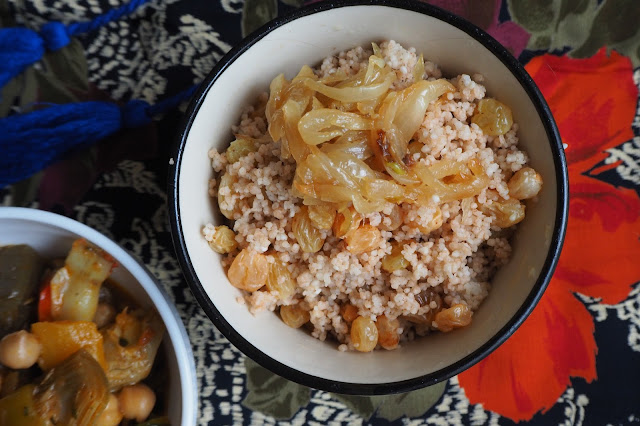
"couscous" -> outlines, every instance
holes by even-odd
[[[239,302],[247,304],[251,312],[277,311],[285,323],[293,327],[306,327],[316,339],[335,338],[339,350],[396,349],[402,342],[436,331],[446,332],[470,324],[473,314],[490,290],[491,276],[511,257],[509,239],[515,225],[525,217],[524,199],[535,198],[542,186],[540,175],[527,165],[529,157],[517,147],[517,126],[507,105],[486,96],[482,75],[460,75],[446,80],[437,65],[392,40],[370,47],[357,47],[325,59],[314,69],[305,66],[291,82],[281,75],[273,80],[270,90],[244,111],[238,124],[232,129],[237,138],[225,152],[209,151],[214,174],[210,182],[210,195],[216,198],[222,214],[230,221],[225,225],[206,224],[201,231],[212,248],[222,254],[229,281],[244,292]]]

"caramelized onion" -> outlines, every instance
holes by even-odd
[[[396,78],[395,74],[389,69],[382,80],[373,84],[357,86],[335,87],[310,79],[304,80],[304,84],[309,88],[322,94],[332,99],[342,102],[360,102],[374,99],[379,97],[386,93]]]
[[[344,112],[333,109],[325,108],[308,111],[298,122],[298,129],[304,142],[310,145],[317,145],[343,135],[350,130],[367,130],[371,128],[372,124],[371,120],[354,113]]]
[[[390,87],[396,78],[395,72],[385,63],[379,47],[374,44],[367,66],[363,66],[355,75],[348,76],[340,71],[322,78],[317,77],[309,67],[303,67],[295,78],[289,81],[281,74],[271,82],[269,99],[265,107],[270,137],[281,142],[281,151],[283,159],[294,159],[297,165],[291,189],[294,195],[300,197],[305,205],[321,205],[331,203],[336,206],[351,206],[360,214],[379,212],[391,203],[399,204],[404,202],[426,206],[472,197],[487,187],[489,180],[483,168],[476,159],[466,162],[443,160],[429,166],[408,156],[408,145],[422,124],[429,104],[456,88],[445,79],[424,81],[424,58],[420,56],[413,70],[414,83],[400,91],[391,91]]]

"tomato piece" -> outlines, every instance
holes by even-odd
[[[38,310],[38,320],[41,322],[52,321],[52,313],[51,315],[52,306],[51,285],[49,281],[47,281],[41,290],[39,295]]]

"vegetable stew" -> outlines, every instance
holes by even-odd
[[[95,425],[99,426],[169,424],[166,414],[166,364],[163,352],[158,350],[165,331],[161,319],[155,312],[137,305],[130,296],[109,277],[117,263],[109,254],[83,239],[74,242],[65,260],[43,260],[29,245],[0,246],[0,338],[0,425]]]

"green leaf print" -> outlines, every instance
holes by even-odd
[[[401,417],[417,417],[421,416],[438,402],[445,390],[446,386],[446,382],[442,382],[416,391],[388,396],[386,401],[379,408],[376,415],[385,419],[392,421]]]
[[[36,64],[29,67],[10,81],[1,89],[0,110],[0,117],[8,116],[12,108],[17,108],[24,112],[30,111],[36,102],[48,102],[61,104],[79,101],[88,90],[87,64],[82,44],[74,38],[69,45],[54,52],[49,52]]]
[[[278,419],[289,419],[295,415],[301,407],[306,406],[310,400],[310,389],[306,387],[287,380],[277,375],[262,367],[250,359],[245,357],[245,365],[247,376],[247,383],[248,393],[242,403],[246,407],[252,410],[257,410]]]
[[[306,406],[310,403],[311,389],[287,380],[260,366],[249,358],[245,358],[245,363],[248,393],[242,403],[246,407],[252,410],[256,410],[280,420],[292,418],[301,408]],[[436,404],[443,394],[446,387],[446,381],[435,385],[411,392],[393,395],[375,396],[369,396],[347,395],[331,393],[332,398],[344,404],[350,410],[364,419],[368,420],[373,417],[382,418],[391,421],[404,417],[420,417]]]
[[[636,0],[607,0],[600,7],[594,20],[588,37],[580,47],[571,52],[572,56],[581,58],[591,56],[597,52],[601,47],[605,46],[629,57],[632,61],[634,67],[640,66],[640,3]]]
[[[384,402],[386,397],[384,396],[369,396],[347,395],[332,393],[332,397],[346,405],[348,409],[349,409],[366,420],[370,419],[373,415]]]
[[[432,386],[406,393],[382,396],[360,396],[336,394],[331,394],[334,398],[343,403],[352,411],[367,420],[373,417],[383,418],[389,421],[393,421],[402,417],[417,417],[421,416],[429,410],[440,398],[444,392],[446,387],[446,381]]]
[[[557,51],[569,48],[569,56],[579,58],[590,57],[603,47],[614,49],[630,58],[635,68],[640,65],[640,9],[638,0],[606,0],[600,3],[596,0],[508,0],[509,10],[513,20],[532,34],[527,47],[533,50],[542,50]]]
[[[512,19],[531,33],[543,31],[548,28],[554,19],[554,0],[509,0],[509,9]]]
[[[245,0],[242,13],[242,33],[243,37],[249,34],[277,16],[278,9],[277,4],[277,0]]]
[[[598,0],[508,0],[509,8],[513,21],[525,28],[531,35],[527,48],[535,50],[562,50],[567,47],[573,48],[582,44],[588,37],[590,28],[598,10]]]
[[[37,101],[38,85],[35,68],[28,68],[19,75],[9,81],[1,90],[0,107],[0,117],[5,117],[11,112],[12,108],[18,108],[21,110],[30,110],[33,103]]]
[[[42,75],[42,79],[49,81],[52,87],[64,88],[64,92],[68,92],[71,101],[77,101],[77,93],[85,93],[89,90],[88,77],[88,68],[83,45],[76,39],[72,39],[71,43],[64,48],[53,52],[47,52],[44,56],[41,62],[41,66],[38,71]]]

